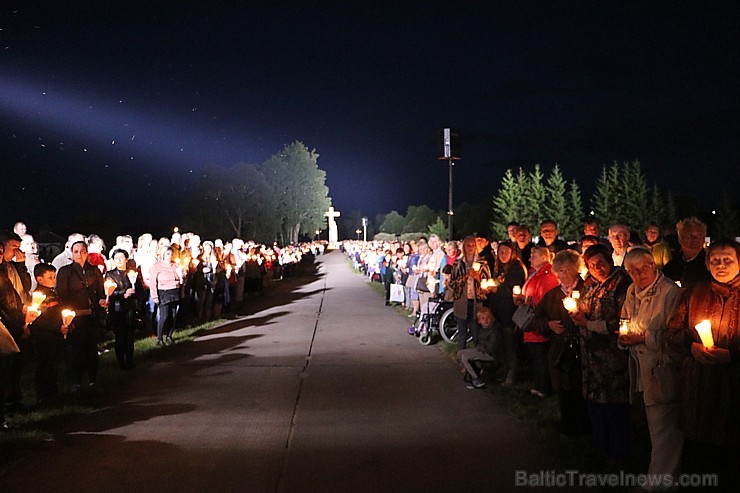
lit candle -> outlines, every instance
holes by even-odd
[[[629,319],[621,318],[619,322],[619,334],[621,335],[625,335],[629,333],[629,327],[628,325],[630,321]]]
[[[517,285],[513,287],[513,295],[514,295],[518,296],[522,294],[522,290],[521,286]]]
[[[569,296],[563,299],[563,305],[565,308],[569,313],[573,313],[577,311],[578,307],[578,302],[574,298]]]
[[[40,317],[41,312],[38,308],[38,307],[32,305],[27,307],[27,313],[35,313],[37,318],[39,315]]]
[[[680,289],[682,286],[682,285],[681,281],[675,281],[675,283]]]
[[[32,294],[32,301],[31,306],[37,309],[43,303],[46,298],[46,295],[38,291],[34,291]]]
[[[133,286],[136,282],[138,275],[138,273],[137,272],[133,270],[129,270],[127,273],[127,277]]]
[[[578,290],[574,290],[571,295],[571,297],[575,300],[576,300],[580,299],[580,293]]]
[[[109,278],[105,280],[104,284],[104,288],[106,295],[106,297],[108,297],[114,292],[117,287],[117,283],[111,279]]]
[[[481,269],[481,264],[478,262],[474,262],[472,265],[472,269],[477,272]]]
[[[709,320],[704,320],[695,326],[703,345],[708,349],[713,347],[714,343],[711,328],[711,324]]]
[[[62,321],[63,325],[68,326],[69,326],[75,317],[76,316],[76,312],[72,310],[67,309],[63,309],[61,313],[62,317]]]

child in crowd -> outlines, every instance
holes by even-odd
[[[477,309],[476,316],[480,329],[479,336],[479,340],[476,348],[469,348],[461,350],[458,353],[460,360],[466,371],[466,380],[469,375],[471,381],[467,388],[481,389],[486,386],[486,381],[481,377],[479,366],[475,363],[482,362],[495,362],[494,356],[498,343],[498,339],[497,335],[501,333],[501,328],[499,322],[495,320],[492,311],[486,306],[479,305]]]

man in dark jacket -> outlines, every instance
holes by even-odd
[[[564,250],[569,248],[569,245],[563,240],[558,237],[559,232],[557,223],[553,220],[544,220],[540,226],[540,238],[537,244],[539,246],[545,246],[554,255]]]
[[[678,236],[681,249],[678,255],[670,260],[663,269],[664,275],[674,281],[680,282],[682,287],[690,287],[698,282],[711,280],[711,276],[706,266],[704,244],[706,233],[706,225],[694,216],[681,220],[677,225]]]

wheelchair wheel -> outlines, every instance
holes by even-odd
[[[427,334],[419,335],[418,339],[419,343],[425,346],[431,345],[434,341],[433,340],[433,334],[434,333],[430,332],[425,333]]]
[[[452,306],[442,314],[439,321],[439,325],[438,329],[441,337],[447,342],[452,343],[456,343],[458,331],[457,330],[457,322]],[[472,333],[468,338],[467,342],[472,341]]]
[[[450,343],[454,343],[457,333],[457,323],[453,312],[453,308],[449,308],[440,317],[438,330],[443,340]]]

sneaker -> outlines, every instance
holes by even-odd
[[[408,334],[414,336],[416,332],[416,327],[414,326],[412,326],[408,328],[407,331]]]
[[[470,389],[481,389],[485,387],[486,385],[486,381],[481,378],[473,378],[471,382],[467,387]]]
[[[546,397],[546,395],[538,390],[536,389],[530,389],[529,393],[532,395],[537,397],[541,399],[545,399]]]
[[[6,432],[10,431],[11,427],[9,423],[6,421],[4,419],[0,425],[0,431],[5,432]]]
[[[168,345],[168,346],[173,344],[173,339],[171,337],[167,337],[165,340],[165,344]]]
[[[156,345],[158,347],[162,347],[164,344],[165,343],[161,340],[157,340]]]

